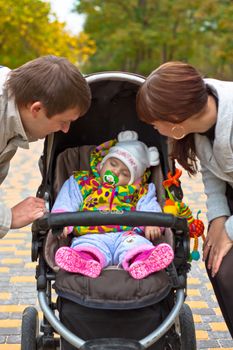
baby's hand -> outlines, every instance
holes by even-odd
[[[145,236],[148,240],[152,241],[157,239],[161,237],[161,231],[160,227],[154,226],[149,226],[145,227]]]
[[[61,239],[62,239],[66,238],[69,233],[68,227],[64,227],[63,231],[59,237]]]

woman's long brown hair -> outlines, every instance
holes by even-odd
[[[179,123],[200,112],[206,105],[208,97],[208,91],[201,75],[194,67],[186,63],[180,62],[167,62],[151,73],[138,91],[136,102],[138,116],[142,120],[150,124],[157,120],[163,120],[175,123]],[[183,168],[187,170],[190,175],[194,175],[197,171],[196,152],[194,138],[194,134],[190,134],[180,140],[173,140],[173,146],[171,156],[174,160],[175,158]]]

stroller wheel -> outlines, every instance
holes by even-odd
[[[22,318],[21,335],[21,350],[37,350],[37,339],[39,331],[39,327],[38,312],[36,308],[32,307],[28,307],[24,310]]]
[[[187,304],[184,303],[182,307],[179,316],[180,326],[181,338],[180,336],[181,346],[181,350],[196,350],[196,342],[195,329],[193,317],[192,312],[190,308]]]

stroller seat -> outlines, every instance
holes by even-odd
[[[70,245],[70,238],[60,240],[50,231],[45,239],[44,250],[44,255],[48,264],[53,270],[57,272],[54,287],[58,295],[65,298],[86,306],[92,307],[116,309],[138,308],[159,302],[169,294],[172,288],[172,284],[167,273],[163,270],[156,273],[141,281],[135,280],[125,271],[121,268],[116,266],[111,266],[105,269],[97,279],[85,278],[78,274],[68,273],[62,270],[57,271],[54,258],[57,249],[63,245]],[[54,193],[57,194],[65,180],[71,175],[74,170],[90,170],[89,164],[90,154],[96,146],[90,145],[66,149],[58,155],[56,165],[54,177]],[[160,165],[152,168],[152,177],[158,190],[158,197],[161,203],[164,192],[161,185],[162,179],[162,173]],[[164,236],[160,241],[169,243],[173,247],[173,234],[170,229],[166,229]]]

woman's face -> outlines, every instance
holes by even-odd
[[[204,133],[209,129],[216,123],[217,117],[217,108],[216,103],[213,97],[209,95],[208,101],[204,108],[200,112],[188,117],[185,120],[178,122],[178,118],[176,116],[172,116],[173,122],[160,119],[161,120],[156,120],[151,123],[154,128],[158,130],[159,133],[165,136],[176,139],[181,139],[187,135],[191,133]]]
[[[155,130],[159,130],[158,131],[161,135],[173,138],[172,133],[172,128],[174,127],[174,123],[168,121],[162,120],[157,120],[153,122],[152,125]],[[181,124],[183,123],[178,123]]]
[[[103,180],[104,175],[106,172],[107,171],[111,171],[114,175],[118,177],[119,181],[118,179],[117,185],[119,186],[119,185],[123,186],[128,184],[131,178],[131,176],[130,172],[128,168],[123,162],[116,158],[112,157],[107,159],[102,168],[100,171],[100,175]]]

